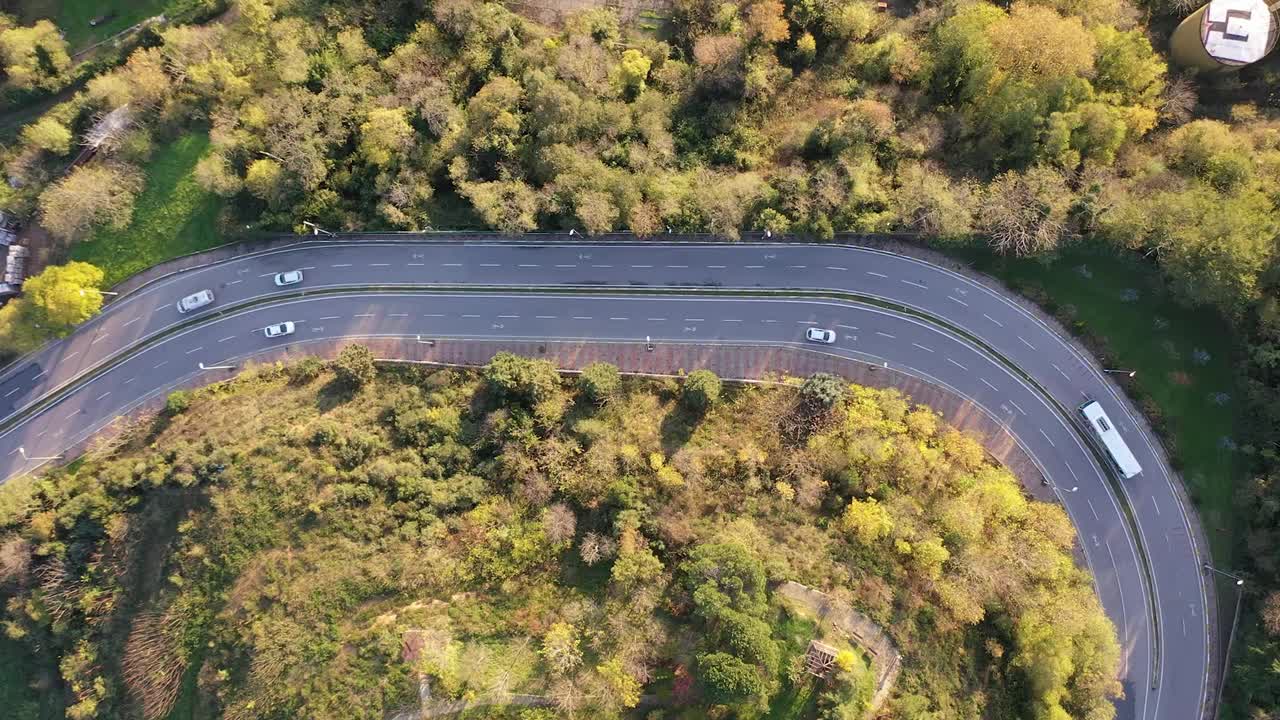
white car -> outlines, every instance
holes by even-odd
[[[286,321],[273,325],[267,326],[264,330],[265,337],[271,339],[285,336],[293,334],[295,330],[295,324],[291,321]]]
[[[811,327],[806,330],[805,336],[808,341],[825,344],[830,344],[834,343],[836,339],[836,334],[831,330]]]
[[[183,314],[210,304],[214,301],[214,296],[211,290],[205,289],[182,298],[177,304],[177,310]]]
[[[299,283],[303,281],[303,274],[301,270],[293,270],[279,273],[274,276],[274,285],[282,287]]]

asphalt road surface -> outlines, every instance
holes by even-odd
[[[1121,718],[1200,718],[1208,692],[1207,587],[1188,520],[1157,443],[1126,410],[1115,389],[1093,363],[1009,297],[952,271],[911,258],[863,248],[807,245],[422,243],[366,241],[311,243],[247,256],[170,276],[118,300],[68,338],[0,373],[0,423],[33,405],[105,360],[126,355],[144,339],[165,337],[0,434],[0,480],[32,469],[149,397],[193,375],[198,365],[242,357],[276,344],[354,336],[388,335],[499,339],[574,339],[706,343],[800,343],[808,349],[886,363],[966,395],[1004,423],[1041,466],[1071,515],[1105,609],[1117,628],[1123,651]],[[1119,485],[1138,525],[1135,539],[1111,484],[1076,430],[1035,388],[969,339],[914,316],[859,303],[812,299],[697,298],[426,293],[390,290],[352,296],[284,297],[298,292],[353,286],[461,286],[597,288],[836,290],[891,301],[961,329],[1012,363],[1067,409],[1091,398],[1102,402],[1144,470]],[[200,289],[214,290],[216,303],[188,316],[177,313],[176,300]],[[274,340],[263,338],[262,327],[285,319],[298,323],[296,335]],[[803,343],[803,330],[813,326],[833,329],[839,337],[834,345]],[[300,286],[276,288],[272,275],[301,268],[306,278]],[[223,311],[232,305],[276,295],[280,301],[239,311]],[[1140,558],[1141,544],[1148,556],[1153,582],[1148,582]],[[202,321],[173,333],[175,327],[194,318]]]

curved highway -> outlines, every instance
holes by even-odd
[[[917,259],[864,248],[807,245],[446,243],[366,240],[309,243],[253,254],[165,277],[115,301],[70,336],[0,373],[0,481],[34,468],[141,402],[191,376],[199,366],[252,355],[274,344],[356,336],[427,336],[439,338],[560,339],[713,343],[718,342],[791,344],[893,366],[966,395],[1004,423],[1053,482],[1077,529],[1103,605],[1116,626],[1123,652],[1121,718],[1200,720],[1206,702],[1208,661],[1207,590],[1191,525],[1161,451],[1093,363],[1012,299],[963,275]],[[916,315],[852,301],[707,297],[414,292],[406,288],[434,285],[508,287],[833,290],[892,302],[965,331],[1025,373],[1038,388],[968,338]],[[1137,539],[1097,458],[1042,392],[1069,410],[1089,398],[1102,402],[1144,469],[1119,486],[1137,524]],[[206,287],[215,291],[216,303],[191,315],[180,315],[173,304],[181,297]],[[834,346],[803,344],[803,329],[817,325],[838,332]],[[298,323],[297,334],[276,341],[263,338],[262,327],[285,319]],[[302,268],[306,279],[299,287],[276,288],[272,274]],[[374,285],[378,292],[296,297],[297,292]],[[75,385],[76,378],[114,358],[120,362],[86,383]],[[249,301],[265,302],[241,309],[224,310]],[[1149,556],[1150,583],[1140,556]]]

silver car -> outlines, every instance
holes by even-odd
[[[280,287],[301,283],[303,279],[303,274],[301,270],[293,270],[279,273],[274,276],[274,285]]]
[[[281,337],[293,334],[295,331],[295,324],[291,321],[287,321],[268,326],[264,329],[264,336],[269,339]]]

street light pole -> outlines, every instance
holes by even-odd
[[[103,291],[99,290],[95,288],[83,288],[79,290],[79,294],[83,297],[87,291],[94,292],[104,296],[117,296],[121,294],[119,292]]]
[[[326,234],[324,235],[335,236],[333,232],[328,231],[309,221],[303,221],[301,225],[312,228],[313,235]]]
[[[18,449],[20,455],[27,461],[50,461],[62,459],[62,456],[32,457],[27,455],[24,447],[20,446]]]
[[[1126,375],[1131,378],[1136,377],[1136,370],[1120,369],[1108,369],[1104,368],[1103,371],[1104,373],[1113,374],[1122,374]]]
[[[1219,717],[1227,673],[1231,657],[1231,649],[1240,614],[1243,592],[1244,579],[1232,573],[1220,570],[1206,562],[1202,565],[1204,569],[1234,580],[1237,591],[1236,605],[1223,663],[1214,715],[1215,720]]]
[[[214,370],[219,369],[232,370],[236,369],[234,365],[211,365],[207,366],[202,362],[198,362],[198,368],[203,371],[208,370]]]

